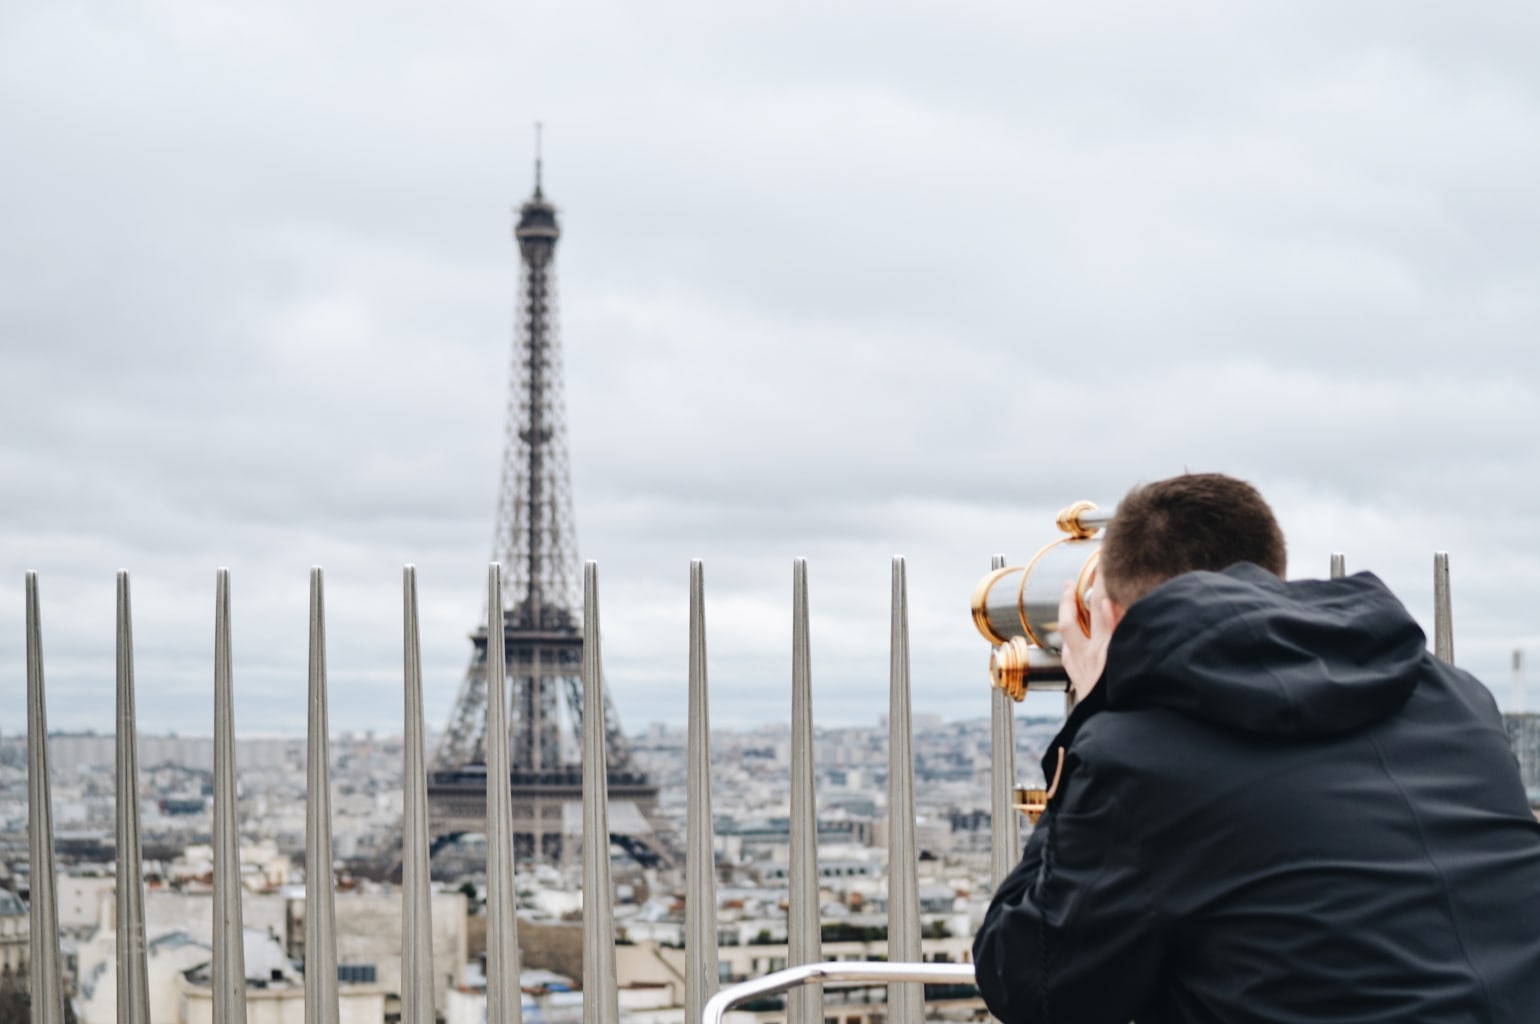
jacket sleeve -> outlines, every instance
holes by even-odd
[[[1128,1024],[1148,1008],[1157,993],[1165,936],[1157,901],[1158,886],[1135,824],[1123,812],[1118,787],[1098,782],[1084,767],[1030,836],[1022,861],[997,889],[973,947],[978,986],[991,1012],[1005,1024]]]

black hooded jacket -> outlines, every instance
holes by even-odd
[[[1017,869],[999,886],[974,946],[978,984],[991,1011],[1006,1024],[1213,1022],[1388,1024],[1474,1022],[1540,1023],[1540,828],[1530,811],[1500,715],[1482,683],[1430,656],[1422,631],[1378,579],[1366,573],[1340,580],[1285,582],[1256,566],[1240,565],[1221,573],[1190,573],[1169,581],[1132,605],[1112,637],[1103,679],[1070,717],[1043,763],[1051,781],[1065,752],[1058,788]]]

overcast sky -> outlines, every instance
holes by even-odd
[[[1381,575],[1430,629],[1433,551],[1451,552],[1457,658],[1510,702],[1512,651],[1540,657],[1540,481],[1534,449],[1540,433],[1540,8],[1524,3],[774,3],[84,3],[11,0],[0,7],[0,733],[24,729],[23,572],[39,571],[51,727],[112,730],[114,571],[132,571],[140,727],[209,732],[215,567],[232,568],[237,726],[243,735],[304,731],[308,567],[325,566],[333,729],[400,730],[400,566],[419,566],[428,720],[446,722],[481,608],[496,502],[517,274],[513,211],[532,188],[533,121],[544,121],[546,194],[560,206],[559,294],[579,547],[600,564],[606,675],[626,728],[684,720],[688,559],[705,559],[713,723],[743,726],[789,718],[791,559],[810,558],[815,722],[873,724],[886,709],[890,556],[908,557],[915,709],[955,718],[988,714],[987,651],[966,613],[970,591],[996,551],[1021,560],[1052,536],[1052,512],[1081,497],[1112,505],[1130,485],[1192,468],[1252,479],[1280,511],[1296,576],[1325,575],[1332,550]]]

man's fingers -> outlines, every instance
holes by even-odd
[[[1106,597],[1100,597],[1092,603],[1092,627],[1093,635],[1103,636],[1110,632],[1112,619],[1112,610],[1111,599]]]
[[[1075,586],[1073,582],[1067,582],[1062,590],[1059,605],[1059,630],[1062,639],[1062,643],[1066,645],[1080,639],[1084,633],[1072,637],[1071,626],[1078,625],[1078,609],[1076,605]]]

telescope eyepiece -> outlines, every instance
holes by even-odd
[[[1069,683],[1059,655],[1030,644],[1024,637],[1018,636],[992,650],[989,665],[992,684],[1007,694],[1013,701],[1021,702],[1029,689],[1044,690],[1067,690]]]

